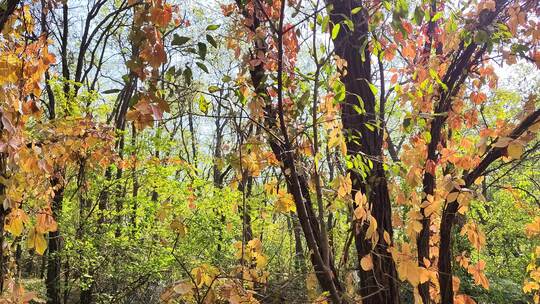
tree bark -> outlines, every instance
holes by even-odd
[[[0,294],[2,294],[4,290],[4,284],[5,276],[7,268],[7,262],[5,258],[4,246],[0,246]],[[4,224],[6,215],[11,211],[5,209],[0,207],[0,244],[4,243],[5,236],[4,235]],[[4,153],[0,153],[0,175],[2,178],[6,178],[6,167],[7,155]],[[0,183],[0,196],[4,197],[6,190],[6,186],[2,183]],[[1,130],[3,128],[1,121],[0,123]]]
[[[354,32],[342,25],[334,43],[336,54],[347,61],[347,75],[340,77],[346,88],[347,94],[341,108],[343,126],[346,139],[347,153],[351,158],[361,159],[366,164],[372,163],[368,172],[359,172],[355,169],[349,170],[352,183],[352,192],[353,198],[359,190],[367,196],[372,215],[378,223],[377,232],[379,236],[377,244],[372,244],[371,239],[365,240],[368,223],[355,222],[355,239],[358,261],[363,257],[371,253],[373,258],[373,269],[368,271],[359,270],[360,282],[360,293],[364,304],[375,303],[400,303],[395,262],[387,250],[391,244],[387,244],[384,237],[384,232],[388,233],[392,240],[393,232],[391,217],[391,204],[388,190],[386,174],[383,167],[383,154],[382,150],[384,129],[382,129],[382,122],[378,120],[375,97],[370,87],[371,81],[371,71],[370,54],[368,48],[368,15],[364,8],[354,15],[350,12],[355,8],[363,6],[363,2],[356,0],[339,1],[335,0],[326,1],[334,7],[329,16],[333,24],[343,24],[346,17],[354,23]],[[379,127],[373,128],[366,124]]]
[[[49,233],[48,237],[49,241],[48,245],[47,262],[46,287],[47,293],[47,304],[60,304],[61,302],[60,292],[61,266],[61,259],[59,254],[61,249],[61,238],[59,228],[57,230]],[[50,181],[54,189],[54,196],[52,206],[52,213],[54,218],[57,219],[61,211],[64,192],[64,188],[62,184],[61,177],[55,177]]]
[[[282,138],[280,141],[269,135],[268,143],[271,149],[281,163],[281,169],[284,173],[288,191],[292,196],[296,206],[299,222],[306,238],[306,242],[311,254],[311,261],[321,289],[328,292],[330,300],[334,303],[342,303],[341,294],[343,290],[332,256],[328,256],[328,259],[322,259],[325,255],[323,248],[328,248],[328,240],[321,237],[319,222],[314,212],[306,177],[297,172],[295,155],[284,124],[283,113],[282,95],[283,86],[282,82],[283,62],[282,58],[283,54],[283,25],[285,0],[281,4],[280,20],[277,32],[278,48],[278,109],[273,108],[272,103],[266,88],[265,79],[267,78],[266,71],[262,63],[258,64],[250,69],[251,80],[257,96],[264,99],[265,103],[264,109],[265,115],[264,123],[266,128],[270,130],[277,130]],[[253,21],[248,27],[254,34],[261,23],[258,17],[259,5],[254,5],[253,15],[245,8],[241,0],[236,0],[237,4],[244,17]],[[253,44],[253,53],[266,52],[267,48],[265,41],[257,38]]]

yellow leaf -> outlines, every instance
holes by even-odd
[[[27,241],[27,245],[29,249],[30,249],[34,248],[36,252],[40,255],[43,255],[47,247],[47,243],[45,239],[44,234],[38,232],[34,229],[32,229],[29,234]]]
[[[40,233],[52,232],[57,230],[57,224],[53,217],[52,216],[52,211],[50,207],[46,207],[37,215],[36,222],[36,230]]]
[[[364,271],[368,271],[372,269],[373,269],[373,263],[371,254],[368,254],[362,258],[360,262],[361,266],[361,267]]]
[[[25,212],[21,209],[15,209],[10,212],[10,214],[6,217],[5,222],[5,230],[11,233],[15,236],[19,236],[22,234],[24,227],[24,223],[28,223],[29,219]]]
[[[363,206],[358,206],[354,211],[354,215],[356,220],[361,220],[365,218],[366,212]]]
[[[190,283],[186,281],[184,281],[177,284],[173,287],[173,289],[176,293],[180,295],[184,295],[192,292],[192,287]]]
[[[476,224],[472,223],[468,223],[463,226],[463,227],[460,233],[462,235],[468,234],[467,235],[467,236],[470,242],[473,246],[475,248],[478,250],[484,246],[486,241],[484,233],[482,232]]]
[[[350,194],[352,189],[352,182],[350,176],[350,174],[345,175],[347,176],[340,176],[339,179],[338,198],[343,198]]]
[[[481,176],[477,178],[474,182],[475,185],[480,185],[484,180],[484,176]]]
[[[477,264],[469,266],[468,271],[473,277],[476,285],[480,285],[485,289],[489,289],[489,282],[487,278],[484,273],[485,263],[485,261],[481,260],[479,260]]]
[[[317,291],[318,283],[316,275],[314,272],[311,272],[307,275],[306,280],[306,286],[308,298],[313,299],[315,299],[316,298],[318,294]]]
[[[383,234],[383,238],[387,245],[393,244],[392,243],[392,241],[389,233],[385,230]]]
[[[377,228],[377,223],[376,219],[372,216],[370,214],[369,219],[369,226],[366,232],[366,239],[372,238],[373,236],[374,233],[375,235]]]
[[[503,138],[499,138],[496,143],[493,144],[494,147],[497,147],[502,148],[508,146],[508,145],[512,140],[512,138],[508,137],[501,137]]]
[[[519,159],[523,153],[523,145],[520,143],[516,141],[514,141],[510,143],[507,148],[508,156],[514,159]]]
[[[354,198],[355,202],[358,206],[362,206],[366,204],[367,204],[367,199],[366,195],[361,192],[362,191],[357,191]]]
[[[296,211],[296,207],[292,195],[284,190],[280,189],[278,193],[278,198],[275,204],[275,207],[278,212],[288,213],[289,212],[294,212]]]
[[[526,293],[531,293],[535,290],[539,290],[540,289],[540,285],[536,282],[531,281],[527,281],[524,285],[523,287],[523,291]]]
[[[453,202],[456,200],[459,194],[459,192],[451,192],[447,195],[446,199],[448,203]]]
[[[536,216],[532,223],[527,224],[525,227],[525,231],[526,235],[530,238],[540,234],[540,216],[537,217]]]
[[[177,232],[180,237],[184,237],[187,233],[187,228],[185,224],[183,223],[181,218],[179,217],[177,217],[171,222],[170,227],[173,231]]]

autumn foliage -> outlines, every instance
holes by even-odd
[[[0,195],[3,206],[0,210],[0,303],[393,303],[540,303],[540,186],[539,177],[540,9],[535,0],[482,0],[469,2],[328,0],[324,1],[271,0],[204,1],[198,4],[159,0],[93,1],[5,0],[0,9]]]

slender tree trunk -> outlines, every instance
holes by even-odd
[[[439,261],[438,265],[439,269],[439,281],[442,303],[454,303],[454,294],[452,280],[452,238],[452,230],[459,206],[457,201],[446,202],[441,221],[440,228]],[[495,147],[488,151],[478,166],[465,175],[463,179],[465,183],[462,187],[467,188],[471,186],[478,177],[482,176],[487,168],[494,162],[503,156],[506,152],[506,147]],[[536,109],[523,120],[509,135],[510,138],[517,139],[533,125],[540,122],[540,109]],[[458,192],[458,188],[451,191]]]
[[[63,303],[66,304],[68,303],[70,292],[69,284],[70,278],[70,269],[69,258],[66,258],[66,260],[64,266],[65,271],[64,278],[64,284],[63,299]]]
[[[132,170],[132,180],[133,184],[132,187],[132,198],[133,202],[131,220],[132,231],[134,232],[132,234],[134,237],[137,225],[136,219],[137,217],[138,203],[137,201],[138,197],[138,193],[140,185],[139,184],[137,170],[137,166],[135,163]],[[134,124],[132,122],[132,134],[131,139],[132,151],[132,156],[136,161],[136,155],[137,151],[136,147],[137,141],[137,134],[136,129]]]
[[[46,284],[48,304],[61,304],[60,290],[61,286],[60,282],[61,276],[61,257],[60,259],[61,241],[60,231],[59,228],[53,232],[49,232],[49,238],[47,254],[47,269]],[[52,185],[54,189],[54,196],[52,206],[52,213],[54,218],[57,219],[61,211],[64,192],[64,188],[62,184],[61,177],[54,177],[52,180]]]
[[[4,252],[4,246],[0,246],[0,294],[2,294],[4,290],[4,284],[5,276],[7,268],[7,262],[5,258],[6,252]],[[0,208],[0,244],[3,244],[5,239],[4,230],[4,224],[6,215],[9,213],[9,210],[5,210],[4,208]],[[2,178],[6,178],[6,153],[0,153],[0,175]],[[6,186],[2,183],[0,183],[0,196],[4,197],[6,190]],[[4,129],[0,122],[0,129]]]
[[[294,259],[295,263],[295,267],[297,271],[302,272],[306,269],[304,253],[302,242],[302,229],[299,223],[298,217],[292,213],[291,218],[293,226],[293,231],[295,247],[295,255]]]
[[[116,174],[116,181],[117,183],[115,192],[116,196],[115,201],[115,209],[116,213],[115,220],[116,227],[115,232],[115,237],[121,237],[122,222],[122,218],[123,218],[121,214],[123,209],[123,203],[125,199],[125,188],[120,181],[122,177],[123,173],[123,169],[118,166]],[[123,153],[125,137],[123,133],[119,139],[118,150],[120,159],[123,159]],[[123,131],[124,127],[122,130]]]
[[[300,225],[306,238],[306,242],[311,254],[310,258],[321,289],[327,292],[332,302],[337,304],[343,302],[342,296],[343,288],[339,279],[339,275],[334,265],[333,257],[328,255],[328,239],[322,237],[319,222],[314,210],[307,181],[307,177],[299,173],[296,167],[296,159],[285,123],[283,109],[283,28],[285,1],[282,1],[280,9],[280,19],[277,31],[278,60],[278,68],[277,77],[278,83],[277,94],[278,104],[277,109],[273,108],[265,83],[267,75],[262,63],[250,68],[250,76],[255,92],[259,98],[263,98],[265,102],[264,110],[265,114],[264,124],[267,129],[274,130],[280,134],[282,141],[278,141],[269,136],[268,143],[277,159],[281,162],[281,171],[286,172],[285,177],[288,191],[292,196],[295,203]],[[248,27],[254,34],[262,22],[258,18],[259,7],[255,4],[253,13],[247,10],[240,0],[238,0],[237,4],[245,18],[252,20]],[[254,53],[265,53],[267,49],[264,39],[256,39],[253,45]]]
[[[190,135],[191,135],[191,147],[193,158],[193,163],[196,168],[197,166],[197,153],[196,142],[195,138],[196,138],[194,125],[193,118],[193,108],[192,103],[189,103],[188,123]]]

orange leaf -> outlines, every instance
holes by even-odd
[[[372,269],[373,269],[373,263],[371,254],[368,254],[362,258],[360,262],[361,266],[361,267],[364,271],[368,271]]]

